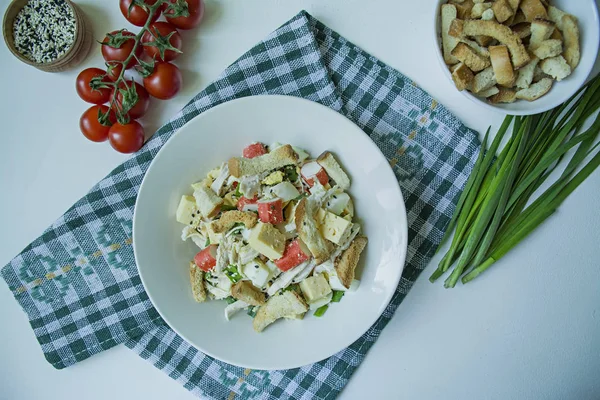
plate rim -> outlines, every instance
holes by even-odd
[[[384,313],[396,292],[404,270],[408,253],[408,218],[405,200],[397,178],[383,153],[366,132],[344,115],[329,107],[315,101],[295,96],[275,94],[262,94],[231,99],[223,102],[195,116],[175,131],[169,139],[162,146],[154,157],[144,175],[137,194],[132,220],[132,244],[137,271],[145,291],[152,305],[168,326],[195,349],[217,360],[239,367],[260,370],[280,370],[297,368],[324,360],[342,351],[359,339],[371,328]],[[293,363],[279,362],[278,365],[266,367],[259,362],[251,363],[238,363],[225,359],[195,343],[171,324],[168,317],[163,313],[148,289],[142,270],[138,263],[138,244],[135,239],[137,222],[139,200],[142,196],[147,179],[159,159],[164,152],[163,150],[172,143],[173,138],[190,129],[190,124],[201,120],[204,116],[214,112],[219,112],[235,103],[262,101],[267,98],[285,101],[300,102],[324,109],[328,112],[336,115],[336,118],[343,118],[348,125],[353,127],[359,133],[367,136],[369,144],[384,161],[386,166],[385,171],[392,176],[396,184],[392,186],[400,197],[399,211],[403,219],[403,226],[402,233],[406,239],[401,249],[399,263],[400,267],[394,287],[386,296],[380,313],[373,317],[362,333],[348,342],[344,341],[325,357],[300,365]]]

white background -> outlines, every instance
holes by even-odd
[[[342,394],[341,399],[600,399],[600,216],[600,171],[595,172],[537,232],[472,284],[445,291],[441,283],[431,285],[426,278],[435,270],[436,259],[423,273]],[[0,44],[0,132],[0,265],[4,265],[94,184],[127,157],[113,151],[107,143],[97,144],[85,140],[78,130],[79,115],[89,106],[79,100],[73,87],[79,69],[103,65],[97,43],[86,61],[76,70],[58,74],[44,73],[19,62]],[[458,93],[441,73],[432,43],[433,0],[214,0],[207,2],[207,16],[201,28],[184,34],[184,54],[177,62],[184,74],[185,89],[170,102],[155,101],[145,122],[148,133],[155,130],[242,53],[302,9],[417,82],[473,128],[482,133],[490,124],[497,128],[503,117],[478,107]],[[45,360],[26,318],[4,283],[0,285],[0,399],[193,399],[183,387],[121,345],[62,371],[54,370]],[[123,27],[134,29],[121,17],[116,0],[77,0],[91,21],[96,39],[101,40],[104,32]],[[9,0],[1,0],[0,13],[5,11]]]

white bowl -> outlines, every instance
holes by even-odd
[[[556,0],[551,3],[560,9],[577,17],[581,34],[581,60],[579,65],[569,77],[560,82],[555,82],[550,92],[538,100],[531,102],[520,100],[514,103],[504,104],[492,104],[476,96],[465,90],[462,94],[474,102],[486,108],[502,113],[514,115],[530,115],[540,113],[556,107],[568,100],[586,81],[593,68],[597,58],[600,41],[600,25],[597,6],[595,0]],[[436,52],[443,72],[454,86],[451,74],[444,60],[441,48],[441,33],[440,6],[449,2],[446,0],[439,0],[435,11],[433,29]]]
[[[363,335],[384,311],[396,289],[402,272],[407,250],[407,219],[403,199],[394,173],[378,148],[362,130],[335,111],[313,102],[297,98],[281,96],[257,96],[227,102],[200,115],[188,123],[167,142],[154,159],[143,180],[134,211],[133,242],[136,261],[143,284],[152,302],[165,321],[180,335],[204,353],[228,363],[252,369],[289,369],[319,361],[341,351]],[[180,196],[191,193],[190,184],[201,180],[208,171],[233,156],[240,155],[243,147],[253,141],[290,143],[306,149],[315,157],[325,150],[333,151],[352,178],[351,194],[355,200],[356,212],[370,241],[359,265],[361,284],[357,292],[347,294],[340,303],[333,304],[322,318],[314,317],[310,311],[303,321],[278,321],[260,334],[253,331],[251,318],[241,312],[228,323],[224,317],[225,301],[213,301],[202,304],[195,303],[192,297],[188,273],[189,262],[198,250],[194,244],[180,239],[183,226],[175,221],[175,212]]]

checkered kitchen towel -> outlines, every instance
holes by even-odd
[[[332,399],[340,392],[434,253],[450,218],[462,188],[472,168],[479,147],[478,136],[407,78],[350,43],[305,12],[301,12],[225,70],[221,77],[196,96],[136,154],[109,174],[2,270],[2,275],[27,314],[46,358],[55,368],[64,368],[122,342],[197,395],[215,399]],[[199,114],[216,105],[235,98],[262,94],[279,94],[303,97],[330,107],[357,123],[382,150],[396,174],[406,201],[409,225],[409,246],[407,262],[399,287],[383,315],[367,333],[348,348],[326,360],[294,370],[265,372],[246,370],[219,362],[197,351],[164,324],[145,293],[136,269],[131,243],[132,214],[137,193],[144,174],[155,155],[176,130]]]

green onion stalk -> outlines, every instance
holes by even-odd
[[[600,153],[597,141],[600,130],[600,76],[595,76],[565,103],[555,109],[536,115],[520,117],[507,116],[488,148],[490,129],[485,134],[480,151],[471,174],[460,197],[440,247],[452,237],[450,246],[429,280],[434,282],[455,266],[443,285],[452,289],[460,279],[463,284],[471,281],[488,269],[530,234],[553,214],[569,195],[600,166]],[[544,191],[534,199],[534,195],[557,168],[564,168],[559,177]],[[510,137],[499,153],[500,144],[508,133]],[[584,125],[592,117],[592,125],[583,131]]]

